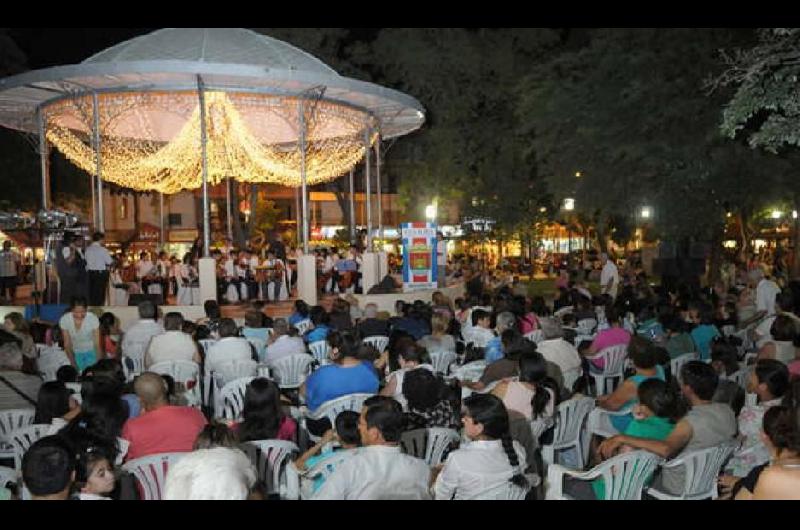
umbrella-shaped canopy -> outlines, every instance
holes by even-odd
[[[78,166],[93,174],[96,167],[96,151],[92,141],[96,120],[99,127],[103,179],[134,189],[172,193],[201,186],[201,121],[199,83],[204,87],[209,183],[214,184],[228,177],[247,182],[270,182],[293,186],[300,186],[300,170],[303,160],[309,185],[337,178],[353,167],[364,156],[366,139],[398,137],[418,129],[424,121],[424,109],[415,99],[397,91],[340,76],[323,62],[289,44],[245,29],[164,29],[118,44],[78,64],[33,71],[0,80],[0,125],[27,132],[39,131],[39,112],[47,139]]]

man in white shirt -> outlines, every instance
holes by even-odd
[[[609,259],[608,254],[602,252],[601,257],[602,269],[600,278],[601,294],[608,294],[614,299],[616,298],[619,285],[619,275],[617,266]]]
[[[582,363],[580,355],[577,349],[570,343],[563,339],[563,330],[559,324],[553,319],[549,318],[541,318],[539,322],[544,335],[545,339],[537,344],[536,349],[548,361],[558,365],[561,371],[566,385],[571,386],[579,378],[582,373]],[[571,391],[572,387],[567,389]]]
[[[8,300],[9,305],[13,305],[14,302],[21,262],[19,254],[11,249],[12,245],[10,239],[3,242],[3,249],[0,253],[0,299],[4,299]],[[8,298],[4,297],[7,291],[9,294]]]
[[[143,293],[147,294],[149,285],[156,282],[153,281],[156,275],[156,268],[153,262],[149,259],[149,255],[144,251],[140,253],[140,258],[136,265],[136,277],[141,283],[141,288]]]
[[[389,397],[375,396],[365,401],[359,420],[359,429],[363,447],[356,450],[352,457],[338,465],[334,471],[314,496],[313,500],[425,500],[431,498],[428,488],[431,475],[430,470],[425,461],[402,453],[398,444],[404,427],[404,421],[401,404]]]
[[[145,300],[138,305],[138,310],[140,319],[129,328],[124,334],[122,342],[122,354],[132,356],[143,357],[153,337],[164,333],[164,329],[162,325],[156,321],[157,311],[156,305],[151,300]]]
[[[102,306],[105,302],[109,276],[108,267],[114,262],[108,250],[102,244],[104,237],[103,233],[98,232],[93,235],[93,243],[85,250],[86,266],[89,278],[89,303],[93,306]]]
[[[481,309],[475,308],[471,314],[472,327],[465,331],[464,338],[467,343],[473,343],[474,347],[485,348],[491,340],[495,338],[495,334],[491,327],[491,314]]]
[[[190,336],[182,331],[184,320],[182,314],[177,312],[170,312],[164,318],[165,333],[152,337],[145,358],[145,368],[148,369],[153,365],[161,362],[178,360],[193,361],[200,364],[201,360],[197,346]]]
[[[234,361],[253,360],[253,350],[248,340],[238,336],[238,330],[234,321],[229,318],[222,318],[220,322],[218,330],[219,331],[220,339],[210,347],[207,353],[205,361],[205,367],[206,371],[217,370],[219,365]]]
[[[776,297],[781,291],[780,287],[773,281],[769,277],[765,276],[759,282],[756,289],[756,302],[758,311],[766,311],[767,316],[773,316],[776,312],[776,305],[775,301]]]
[[[304,341],[298,336],[293,337],[289,335],[289,326],[287,320],[282,318],[276,318],[273,323],[273,332],[270,338],[270,343],[266,350],[266,362],[269,364],[287,356],[306,353],[306,349]]]

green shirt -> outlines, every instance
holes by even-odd
[[[695,350],[695,345],[690,335],[686,333],[680,333],[669,338],[667,342],[666,347],[671,359],[673,359],[687,353],[694,352]]]
[[[666,439],[671,433],[676,426],[670,419],[654,416],[643,419],[633,419],[623,433],[629,436],[662,441]],[[605,499],[605,493],[604,480],[602,478],[592,481],[592,488],[597,499]]]

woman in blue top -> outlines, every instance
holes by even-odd
[[[358,342],[350,332],[333,332],[329,333],[328,340],[331,349],[330,353],[333,363],[322,367],[312,373],[300,388],[300,395],[305,398],[309,411],[313,412],[326,402],[349,394],[362,393],[376,394],[380,384],[372,363],[365,361],[361,361],[358,357]],[[330,422],[325,419],[317,422],[312,420],[307,422],[307,426],[310,432],[315,435],[321,435],[331,427]]]
[[[314,342],[326,340],[332,329],[329,325],[330,317],[321,306],[314,306],[310,312],[310,319],[314,326],[314,327],[305,333],[304,339],[307,344],[310,344]]]
[[[714,338],[721,336],[716,326],[713,324],[714,316],[711,306],[707,304],[703,304],[698,310],[697,325],[690,333],[696,347],[696,351],[700,353],[700,360],[705,361],[710,360],[710,346]]]
[[[295,303],[295,310],[293,314],[289,317],[288,322],[290,325],[294,326],[298,323],[309,318],[309,313],[310,309],[306,302],[302,300],[297,300]]]
[[[645,339],[637,336],[632,338],[628,346],[629,357],[633,363],[636,373],[625,381],[612,393],[598,398],[597,403],[598,407],[611,411],[617,411],[631,408],[638,403],[638,387],[644,381],[655,378],[665,382],[665,376],[663,368],[657,364],[657,352],[653,345]],[[632,413],[618,416],[611,416],[611,422],[614,428],[620,432],[624,431],[633,418]]]

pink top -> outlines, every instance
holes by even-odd
[[[295,441],[296,437],[297,425],[294,419],[288,416],[284,416],[280,423],[278,433],[274,439],[288,441]],[[229,423],[229,428],[236,434],[238,435],[241,427],[241,422],[235,422],[230,424]]]
[[[631,339],[630,333],[623,328],[619,327],[612,327],[599,332],[593,342],[592,345],[597,353],[601,352],[604,349],[609,347],[623,344],[627,345]],[[590,362],[600,369],[604,368],[604,360],[597,360]]]
[[[533,313],[529,313],[524,316],[518,319],[520,333],[524,335],[533,331],[539,329],[539,324],[537,316]]]
[[[533,419],[533,414],[531,402],[534,396],[535,391],[527,387],[524,383],[516,381],[511,381],[508,385],[503,400],[503,402],[509,412],[515,412],[522,415],[529,421]],[[545,409],[544,416],[553,416],[553,394],[550,389],[546,389],[550,395],[550,399]]]
[[[206,419],[199,410],[191,407],[173,406],[167,405],[128,420],[124,425],[121,437],[131,442],[126,457],[126,461],[153,454],[172,452],[191,452],[197,436],[207,423]]]
[[[795,360],[787,365],[789,371],[792,378],[796,377],[800,377],[800,360]]]

